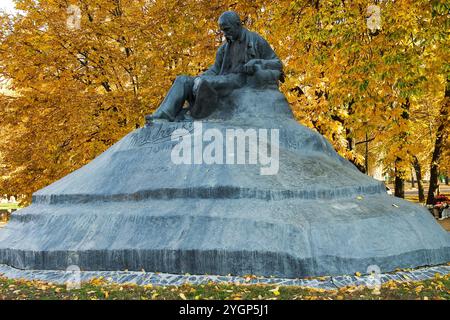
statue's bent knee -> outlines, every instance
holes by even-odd
[[[175,80],[176,82],[180,82],[185,83],[190,81],[191,79],[191,77],[189,76],[183,75],[179,75],[181,76],[177,76]]]

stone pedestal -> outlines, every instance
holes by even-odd
[[[215,129],[225,133],[227,129],[279,129],[279,169],[276,175],[262,175],[260,164],[174,164],[170,155],[177,142],[171,140],[172,131],[184,128],[184,135],[192,138],[192,149],[205,146],[199,131],[200,122],[155,123],[150,126],[133,131],[87,165],[34,194],[32,205],[12,215],[11,220],[0,232],[0,263],[23,269],[65,269],[68,265],[76,264],[83,270],[141,270],[170,273],[255,275],[290,277],[348,274],[358,272],[365,273],[369,265],[377,265],[383,273],[397,269],[439,264],[450,261],[450,236],[437,223],[427,210],[418,205],[387,195],[383,184],[361,173],[350,163],[339,156],[322,136],[296,122],[284,97],[277,89],[238,89],[219,105],[217,110],[201,123],[202,130]]]

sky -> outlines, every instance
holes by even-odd
[[[0,0],[0,9],[6,11],[8,13],[15,13],[14,4],[12,0]]]

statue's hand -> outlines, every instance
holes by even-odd
[[[259,59],[253,59],[249,61],[244,65],[244,72],[247,74],[252,75],[254,74],[256,70],[256,66],[257,64],[261,64],[261,60]]]

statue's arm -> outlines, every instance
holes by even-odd
[[[222,65],[224,53],[224,45],[223,45],[219,47],[216,54],[215,63],[206,70],[202,75],[218,75],[220,72]]]
[[[261,64],[263,69],[268,69],[281,71],[282,69],[282,65],[281,61],[277,58],[276,59],[272,59],[262,60]]]
[[[284,83],[284,77],[283,66],[281,61],[275,53],[267,41],[263,38],[259,36],[255,42],[257,54],[258,59],[252,59],[243,67],[247,74],[252,75],[259,69],[265,70],[270,73],[270,80],[276,79]]]
[[[283,65],[282,67],[282,63],[271,47],[269,43],[264,39],[261,37],[258,42],[257,47],[258,53],[261,58],[259,62],[262,66],[263,69],[269,69],[282,71]]]

